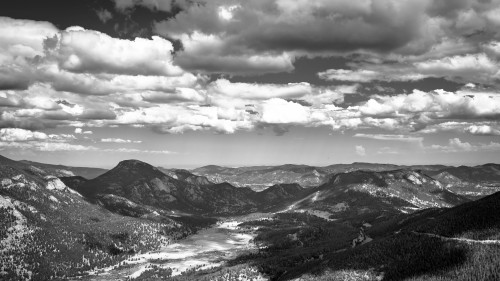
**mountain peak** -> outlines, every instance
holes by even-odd
[[[123,160],[118,163],[118,166],[131,166],[142,165],[146,165],[151,166],[151,165],[147,163],[140,160],[134,159],[130,159],[126,160]]]

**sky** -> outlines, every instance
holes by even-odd
[[[0,154],[16,160],[25,159],[47,163],[110,168],[123,159],[138,159],[164,167],[192,168],[210,164],[229,166],[303,164],[322,166],[339,163],[366,162],[405,164],[475,165],[499,161],[500,157],[500,0],[148,0],[55,0],[39,1],[18,0],[0,2]]]

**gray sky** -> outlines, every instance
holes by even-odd
[[[294,163],[321,165],[359,161],[407,164],[441,163],[458,165],[496,162],[500,155],[500,63],[500,1],[377,0],[347,1],[242,0],[238,1],[137,0],[91,1],[21,1],[0,4],[0,153],[11,158],[84,166],[112,167],[117,161],[133,158],[168,167],[194,167],[209,164],[236,166]]]

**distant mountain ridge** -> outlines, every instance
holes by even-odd
[[[394,165],[383,164],[355,163],[351,165],[329,166],[329,169],[343,171],[329,174],[324,171],[320,173],[318,168],[304,165],[259,166],[240,168],[228,168],[216,166],[205,166],[196,171],[206,173],[215,172],[219,175],[238,175],[242,178],[276,176],[278,183],[259,191],[243,187],[237,187],[228,182],[217,180],[212,183],[207,176],[196,175],[186,170],[157,168],[139,160],[126,160],[120,162],[115,168],[96,178],[80,184],[74,188],[86,197],[100,202],[104,205],[119,201],[103,200],[107,193],[143,206],[150,206],[173,212],[219,215],[232,215],[252,212],[285,209],[312,212],[323,216],[341,218],[357,216],[360,212],[378,214],[385,212],[393,214],[403,212],[412,212],[419,209],[433,207],[451,207],[491,193],[500,188],[483,188],[475,183],[460,183],[451,185],[439,177],[433,178],[432,174],[439,175],[442,167],[438,165],[417,167],[430,169],[425,171],[419,169],[405,168],[392,169]],[[318,186],[305,188],[299,183],[312,174]],[[298,180],[293,183],[280,183],[285,175],[294,175],[289,181]],[[107,206],[111,209],[117,209],[112,206]],[[472,189],[475,193],[471,196]]]
[[[83,195],[91,199],[103,203],[102,199],[105,195],[110,194],[127,199],[135,203],[159,208],[175,212],[179,212],[203,214],[237,214],[250,212],[285,203],[286,199],[291,200],[298,199],[298,193],[291,192],[295,197],[282,192],[273,196],[273,200],[264,200],[262,197],[273,193],[274,188],[262,194],[247,188],[238,188],[228,183],[220,183],[214,184],[202,177],[194,175],[184,170],[169,170],[164,173],[160,169],[141,161],[135,160],[123,160],[116,167],[96,178],[79,184],[73,187]]]
[[[81,176],[87,179],[91,179],[96,177],[106,172],[106,169],[86,167],[75,167],[62,165],[58,165],[48,164],[24,160],[19,161],[19,162],[36,167],[49,171],[54,175],[59,177],[60,176]]]
[[[320,167],[290,164],[274,166],[261,166],[239,167],[235,168],[212,165],[205,166],[191,170],[193,174],[206,177],[210,182],[228,182],[238,187],[250,187],[256,190],[262,190],[274,184],[282,184],[297,183],[304,187],[316,187],[327,182],[331,174],[352,172],[362,170],[380,172],[402,169],[420,171],[432,177],[436,176],[440,173],[447,172],[460,178],[461,181],[466,181],[468,188],[477,183],[484,186],[489,181],[500,182],[500,169],[498,164],[489,164],[470,167],[464,166],[456,167],[441,165],[400,165],[371,163],[355,162],[351,164],[336,164]]]

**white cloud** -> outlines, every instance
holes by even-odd
[[[155,35],[152,39],[136,38],[132,40],[119,39],[111,37],[106,34],[91,30],[86,30],[79,27],[72,27],[60,32],[58,36],[48,40],[56,41],[46,48],[59,62],[64,69],[76,72],[105,73],[127,74],[134,75],[156,75],[177,76],[182,74],[182,70],[178,67],[172,64],[172,57],[173,47],[171,42]]]
[[[497,116],[500,111],[500,96],[490,96],[482,95],[470,96],[439,90],[431,92],[424,92],[415,90],[410,94],[403,94],[392,96],[376,96],[366,102],[360,106],[359,110],[362,114],[369,115],[380,115],[385,116],[390,115],[428,113],[432,113],[436,117],[440,118],[447,117],[471,118],[490,117]]]
[[[500,66],[497,62],[495,56],[490,52],[491,57],[484,53],[467,54],[441,57],[437,59],[424,60],[410,63],[398,63],[390,65],[384,64],[373,64],[367,63],[354,65],[355,69],[330,69],[317,73],[321,79],[328,80],[334,80],[354,82],[361,82],[384,81],[388,82],[397,81],[413,81],[420,80],[431,77],[443,78],[454,81],[465,83],[473,89],[475,83],[494,84],[500,72]]]
[[[176,153],[171,151],[165,150],[143,150],[127,148],[119,148],[115,149],[107,149],[99,150],[105,152],[125,153],[136,153],[140,154],[144,153],[151,154],[174,154]]]
[[[370,134],[358,133],[353,136],[353,137],[360,138],[364,138],[377,140],[388,141],[394,141],[403,142],[416,143],[421,144],[423,140],[423,137],[410,136],[406,135],[383,134]]]
[[[53,36],[59,31],[52,23],[46,22],[14,19],[5,17],[0,17],[0,47],[2,50],[2,54],[0,57],[5,59],[4,55],[11,55],[11,60],[15,56],[20,56],[24,58],[32,58],[36,55],[43,55],[43,45],[42,43],[45,38]],[[5,62],[0,59],[0,62]]]
[[[50,138],[47,134],[40,132],[35,132],[23,129],[15,128],[2,128],[4,129],[0,129],[0,141],[9,142],[29,141],[34,140],[46,140]]]
[[[138,140],[121,139],[119,138],[105,138],[100,140],[102,141],[100,142],[109,143],[132,143],[136,144],[138,143],[142,143],[142,141]]]
[[[364,147],[360,145],[356,145],[355,148],[356,154],[360,156],[364,156],[366,155],[366,151]]]
[[[492,60],[485,53],[479,53],[477,54],[470,54],[458,56],[447,57],[429,61],[420,62],[415,64],[417,72],[429,77],[443,77],[455,80],[458,78],[468,83],[472,82],[485,83],[490,84],[493,77],[495,77],[500,70],[500,67],[497,62]]]
[[[465,131],[471,134],[478,135],[500,135],[500,130],[490,127],[492,126],[486,125],[472,125],[466,128],[465,127]]]
[[[309,113],[307,109],[301,105],[297,103],[291,102],[278,98],[273,98],[266,101],[262,104],[262,114],[261,121],[265,123],[277,124],[298,123],[305,123],[308,121]]]
[[[359,69],[355,70],[339,69],[330,69],[318,73],[318,75],[321,79],[328,80],[335,80],[353,82],[361,82],[384,81],[411,81],[420,80],[428,76],[422,74],[416,73],[412,73],[406,69],[399,69],[383,70],[381,71],[377,70]]]

